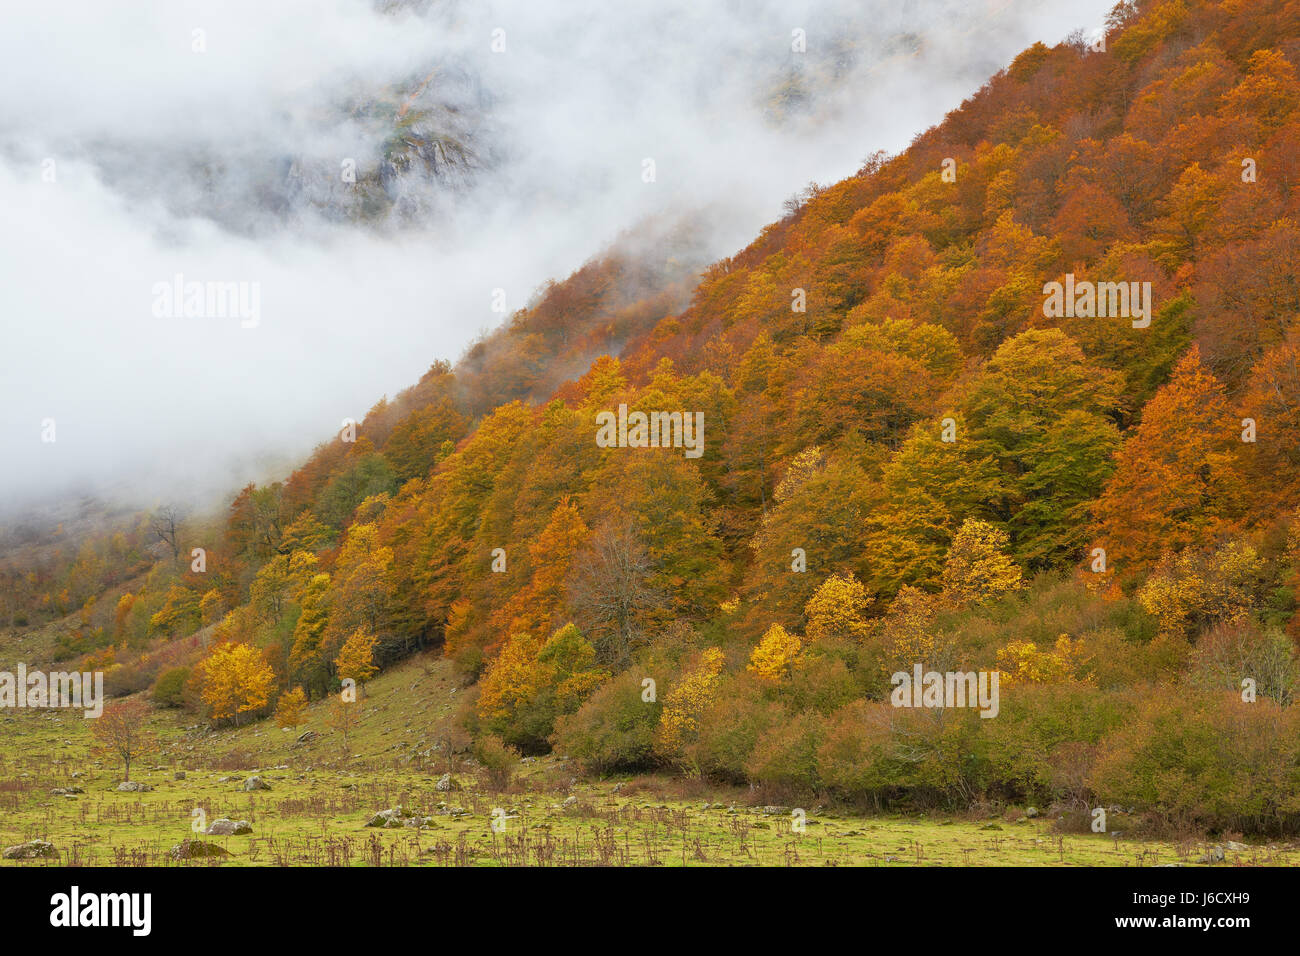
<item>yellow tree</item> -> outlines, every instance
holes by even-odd
[[[251,644],[224,642],[214,647],[209,657],[198,665],[201,697],[210,708],[215,720],[232,718],[237,725],[241,714],[260,709],[266,705],[275,680],[274,673],[259,650]]]
[[[298,600],[302,591],[314,575],[317,559],[315,555],[306,551],[297,551],[286,555],[278,555],[269,561],[259,570],[250,587],[250,602],[262,619],[277,624],[286,612],[290,603]]]
[[[1082,640],[1073,640],[1067,635],[1061,634],[1052,649],[1040,649],[1036,643],[1022,640],[1012,641],[997,652],[997,666],[1002,681],[1007,685],[1031,683],[1061,683],[1076,679],[1089,660],[1084,653],[1084,644]]]
[[[362,686],[376,674],[378,669],[374,663],[373,653],[378,640],[375,636],[361,627],[353,631],[342,647],[334,663],[339,677],[343,680],[350,679]]]
[[[935,612],[938,598],[911,586],[904,586],[891,603],[886,613],[876,625],[875,638],[879,648],[881,672],[886,677],[899,670],[910,671],[916,662],[936,666]]]
[[[536,665],[537,657],[543,645],[542,640],[527,633],[519,633],[511,636],[498,655],[489,665],[480,684],[480,693],[477,704],[477,711],[480,718],[486,721],[508,718],[536,694],[539,688],[542,676]]]
[[[654,750],[661,756],[671,759],[679,759],[683,746],[694,741],[698,734],[700,716],[713,700],[725,661],[724,655],[720,648],[712,647],[703,651],[695,665],[666,697],[654,740]]]
[[[278,701],[274,717],[277,726],[283,729],[294,730],[306,721],[307,697],[302,688],[296,688],[281,695]]]
[[[778,681],[787,676],[793,667],[797,666],[802,649],[802,642],[798,636],[788,632],[779,624],[774,623],[768,629],[752,652],[747,670],[762,679],[772,681]]]
[[[1212,554],[1193,548],[1165,555],[1137,594],[1138,601],[1146,611],[1159,621],[1161,629],[1167,633],[1193,638],[1217,622],[1238,623],[1247,620],[1259,601],[1266,576],[1264,562],[1250,544],[1230,542]]]
[[[336,564],[333,580],[337,598],[333,605],[334,616],[339,619],[330,623],[338,627],[340,635],[360,626],[374,634],[383,634],[391,606],[390,596],[392,592],[394,552],[390,547],[381,545],[377,528],[372,524],[357,524],[350,529]]]
[[[826,579],[805,605],[804,611],[807,621],[805,633],[810,640],[845,637],[860,640],[866,637],[868,628],[865,612],[870,600],[865,587],[851,572],[837,573]]]
[[[201,624],[205,627],[218,623],[224,615],[223,599],[219,589],[215,588],[204,593],[199,604]]]
[[[327,670],[322,660],[321,647],[324,634],[329,621],[329,611],[331,579],[327,573],[319,573],[313,577],[304,590],[301,599],[301,611],[293,633],[293,643],[289,659],[291,673],[319,691],[323,690]]]
[[[1006,552],[1009,544],[1009,537],[1006,532],[988,523],[974,519],[966,519],[954,539],[945,562],[942,578],[944,596],[952,603],[958,605],[981,601],[1020,588],[1022,581],[1022,571]]]

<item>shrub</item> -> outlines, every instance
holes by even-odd
[[[153,684],[151,696],[154,703],[164,707],[178,708],[186,705],[188,701],[186,687],[191,675],[191,670],[186,667],[176,667],[164,671]]]
[[[790,683],[781,689],[781,694],[789,709],[796,711],[809,711],[828,716],[844,705],[865,693],[863,683],[850,669],[850,664],[858,663],[853,648],[819,644],[803,654],[803,665],[792,672]]]
[[[1256,693],[1285,706],[1293,704],[1300,671],[1294,645],[1286,635],[1276,630],[1261,632],[1248,624],[1236,625],[1227,624],[1218,626],[1202,637],[1192,655],[1192,683],[1206,689],[1241,692],[1243,679],[1254,679]]]
[[[785,719],[785,709],[765,693],[761,679],[747,672],[725,676],[719,685],[714,699],[699,716],[697,738],[685,748],[685,760],[702,774],[734,783],[742,783],[747,781],[747,763],[761,736]]]
[[[825,785],[845,797],[869,797],[879,804],[890,786],[896,782],[891,776],[886,762],[891,752],[891,741],[888,720],[882,719],[893,709],[891,704],[859,700],[850,703],[836,711],[827,722],[825,737],[818,748],[816,756],[819,776]]]
[[[544,642],[525,634],[514,635],[489,667],[480,683],[479,716],[485,727],[528,752],[544,752],[558,717],[574,712],[606,678],[606,672],[595,666],[595,651],[573,624],[568,624]]]
[[[1264,579],[1262,560],[1251,545],[1231,543],[1212,553],[1189,548],[1175,556],[1167,554],[1138,593],[1138,600],[1147,612],[1158,619],[1162,630],[1192,638],[1218,622],[1243,622],[1258,602]]]
[[[778,722],[759,736],[757,743],[745,765],[745,771],[751,781],[785,792],[813,791],[820,785],[817,763],[818,742],[824,737],[825,719],[815,714],[795,713]]]
[[[1092,752],[1078,747],[1092,748],[1133,713],[1134,703],[1129,695],[1105,693],[1083,683],[1021,685],[1001,695],[999,717],[982,721],[977,749],[979,760],[979,782],[985,793],[996,793],[1010,800],[1064,797],[1069,800],[1081,795],[1083,780],[1077,780],[1078,762],[1085,758],[1090,769]]]
[[[1090,781],[1100,800],[1135,805],[1156,814],[1156,821],[1166,830],[1230,828],[1242,832],[1293,832],[1300,823],[1300,710],[1280,707],[1267,699],[1245,704],[1237,693],[1189,692],[1187,687],[1153,689],[1133,719],[1127,721],[1104,741]]]
[[[519,751],[505,743],[501,738],[495,735],[488,735],[479,739],[474,746],[474,756],[481,765],[489,787],[493,790],[499,792],[509,788],[520,759]]]
[[[605,683],[574,713],[557,719],[551,741],[555,749],[576,759],[585,769],[598,773],[606,773],[616,770],[641,770],[653,765],[653,739],[663,709],[659,701],[644,701],[640,668],[621,673]]]

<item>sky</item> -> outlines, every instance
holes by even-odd
[[[11,7],[0,42],[0,280],[0,519],[73,495],[98,495],[138,507],[227,496],[247,481],[285,475],[313,446],[415,380],[437,359],[455,360],[477,336],[503,322],[500,289],[508,312],[523,307],[546,280],[565,277],[635,224],[699,210],[700,244],[710,259],[732,254],[782,214],[782,203],[812,181],[830,183],[853,174],[873,151],[899,152],[1029,44],[1100,29],[1110,2],[1015,0],[666,0],[638,5],[576,0],[385,0],[73,0]],[[380,168],[410,129],[440,143],[436,167]],[[220,282],[243,294],[243,311],[167,301],[169,289],[213,291]]]

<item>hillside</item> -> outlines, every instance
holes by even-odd
[[[148,555],[150,528],[86,543],[73,590],[67,564],[36,578],[17,564],[8,573],[28,590],[18,630],[81,611],[57,655],[107,672],[112,693],[149,693],[215,724],[267,718],[292,691],[323,702],[350,679],[398,695],[414,655],[441,655],[458,685],[453,723],[480,764],[568,756],[589,776],[659,772],[752,791],[772,804],[835,802],[881,811],[1052,806],[1062,831],[1086,833],[1096,807],[1131,807],[1134,827],[1167,839],[1211,832],[1292,837],[1300,827],[1300,612],[1300,291],[1293,264],[1300,241],[1300,4],[1283,0],[1159,0],[1118,4],[1103,40],[1034,45],[899,156],[874,156],[850,179],[810,189],[746,248],[695,277],[691,223],[658,224],[546,289],[502,328],[324,444],[285,481],[243,489],[218,521],[189,520],[173,553]],[[1001,675],[994,720],[971,707],[897,707],[895,676],[915,669]],[[678,414],[677,442],[638,441],[635,413]],[[247,694],[213,691],[242,645]]]

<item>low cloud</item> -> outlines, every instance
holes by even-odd
[[[731,253],[781,213],[782,201],[810,181],[831,182],[850,174],[875,150],[899,151],[1036,38],[1055,43],[1073,29],[1099,27],[1109,3],[1086,2],[1063,14],[1047,3],[896,0],[611,5],[597,2],[368,3],[339,0],[92,2],[9,10],[0,49],[9,94],[0,117],[0,309],[5,331],[0,353],[0,510],[76,490],[148,503],[160,495],[194,499],[281,471],[350,417],[359,419],[378,398],[413,383],[434,359],[456,357],[476,335],[503,320],[491,307],[495,288],[515,310],[547,279],[567,275],[631,225],[707,207],[700,244],[710,258]],[[187,282],[256,282],[261,312],[254,328],[234,317],[157,317],[153,289],[179,275]],[[798,29],[806,38],[806,53],[791,49]],[[343,177],[352,160],[359,182]]]

